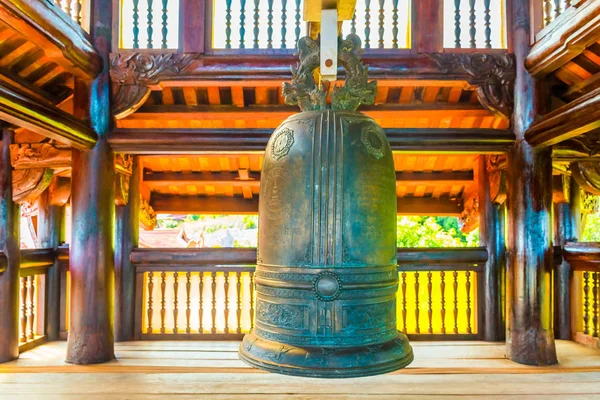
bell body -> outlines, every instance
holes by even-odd
[[[249,364],[268,370],[286,374],[319,377],[346,377],[370,375],[392,371],[407,366],[413,359],[412,350],[405,335],[396,330],[396,296],[398,284],[396,264],[396,192],[393,156],[383,130],[370,118],[357,112],[324,110],[299,113],[289,118],[274,132],[267,147],[263,164],[259,202],[259,234],[256,276],[256,312],[254,329],[245,336],[240,348],[240,357]]]

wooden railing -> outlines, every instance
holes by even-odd
[[[46,279],[47,271],[54,263],[54,251],[51,249],[28,249],[21,251],[20,280],[19,327],[20,351],[23,351],[34,346],[45,337],[46,295]]]
[[[573,340],[589,345],[600,348],[600,243],[587,243],[566,243],[564,251],[564,257],[569,263],[573,273],[571,288],[571,327]]]
[[[239,339],[252,328],[255,308],[254,279],[255,249],[204,249],[199,251],[191,249],[135,249],[131,258],[136,267],[136,320],[135,334],[137,339],[176,339],[180,338],[215,339]],[[482,249],[399,249],[399,288],[397,302],[398,329],[408,333],[410,337],[424,339],[473,339],[480,338],[482,318],[479,296],[482,292],[480,274],[488,254]]]
[[[120,0],[120,6],[116,10],[115,21],[119,21],[118,30],[115,34],[118,39],[118,49],[174,49],[219,54],[268,52],[273,53],[293,53],[299,38],[307,34],[303,0]],[[353,33],[361,37],[363,48],[369,51],[408,49],[417,47],[419,51],[440,51],[444,48],[462,48],[481,49],[506,48],[506,0],[422,0],[418,3],[410,0],[357,0],[353,18],[343,22],[341,30],[342,35]]]
[[[571,0],[541,0],[543,7],[543,25],[547,26],[564,12],[566,8],[570,7],[572,2]]]
[[[84,30],[89,31],[89,15],[90,11],[89,6],[91,0],[51,0],[59,7],[74,21],[84,29]]]

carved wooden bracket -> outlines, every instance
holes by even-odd
[[[459,217],[459,224],[460,228],[463,233],[467,233],[472,231],[478,227],[479,223],[479,198],[478,194],[475,194],[465,199],[464,204],[464,208],[462,212]]]
[[[553,189],[553,202],[557,204],[562,203],[570,203],[570,175],[559,174],[561,175],[553,175],[552,179]]]
[[[513,108],[513,95],[515,76],[516,76],[514,59],[512,55],[508,54],[499,55],[478,53],[465,54],[455,53],[438,53],[427,55],[435,60],[444,73],[466,73],[470,78],[468,82],[477,87],[476,92],[480,103],[493,114],[499,117],[510,120]]]
[[[568,139],[554,146],[553,155],[560,157],[592,157],[600,155],[600,133],[589,133]]]
[[[191,62],[199,57],[200,53],[173,53],[157,54],[135,53],[121,53],[111,54],[111,60],[110,73],[112,82],[113,100],[113,113],[117,119],[123,118],[131,114],[141,107],[150,94],[150,86],[158,83],[160,75],[166,72],[176,75],[181,73]]]
[[[69,148],[61,148],[49,143],[32,143],[28,144],[14,144],[10,145],[11,161],[13,168],[17,169],[40,168],[59,168],[70,167],[72,162],[72,150]]]
[[[52,169],[46,168],[33,168],[29,169],[23,169],[13,170],[13,201],[20,203],[27,201],[34,201],[42,192],[48,188],[52,180],[54,173]]]
[[[495,204],[504,204],[507,196],[507,176],[506,172],[507,162],[507,157],[503,154],[499,154],[497,155],[491,155],[487,157],[486,168],[490,182],[490,195],[491,201]]]
[[[581,189],[581,202],[582,200],[581,209],[581,213],[585,215],[590,214],[594,214],[600,211],[600,197],[592,193],[587,192]]]
[[[56,176],[52,181],[49,188],[49,201],[50,205],[57,206],[63,206],[69,201],[71,193],[71,179],[67,177],[60,177]]]
[[[153,230],[155,227],[157,222],[155,210],[150,206],[149,202],[145,200],[141,195],[140,207],[139,220],[141,224],[145,230]]]
[[[127,204],[128,200],[130,179],[132,174],[132,167],[133,159],[131,155],[117,153],[115,156],[115,204],[118,206]]]
[[[579,186],[586,191],[595,195],[600,195],[600,163],[587,161],[572,162],[570,167],[573,177]]]

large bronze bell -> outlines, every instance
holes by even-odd
[[[265,152],[259,201],[259,239],[256,275],[256,312],[254,329],[244,337],[239,353],[242,360],[252,365],[269,371],[293,375],[334,378],[374,375],[406,367],[413,359],[412,349],[405,335],[396,329],[396,296],[398,285],[396,265],[396,196],[394,163],[387,137],[375,121],[354,110],[362,103],[373,104],[377,84],[367,82],[367,67],[363,67],[358,56],[360,41],[354,34],[339,42],[339,61],[345,68],[347,75],[345,87],[333,89],[331,110],[326,110],[324,91],[316,87],[312,73],[319,61],[319,43],[307,37],[299,41],[300,67],[293,71],[292,85],[283,85],[287,103],[300,105],[302,112],[289,118],[273,133]]]

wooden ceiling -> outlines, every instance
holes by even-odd
[[[599,87],[600,87],[600,40],[587,48],[579,55],[558,69],[554,74],[563,83],[568,87],[559,96],[563,101],[568,102],[573,100]]]
[[[143,156],[141,160],[144,171],[142,187],[151,199],[151,204],[157,212],[182,213],[204,212],[208,213],[221,211],[249,213],[257,212],[257,199],[260,188],[260,173],[263,157],[263,153],[253,153],[169,156]],[[397,197],[406,200],[399,203],[399,213],[418,214],[456,215],[461,212],[463,193],[475,190],[475,184],[473,171],[478,155],[442,154],[405,154],[395,153],[394,158],[396,169]],[[218,205],[209,199],[218,199]],[[412,199],[422,199],[420,204]]]

